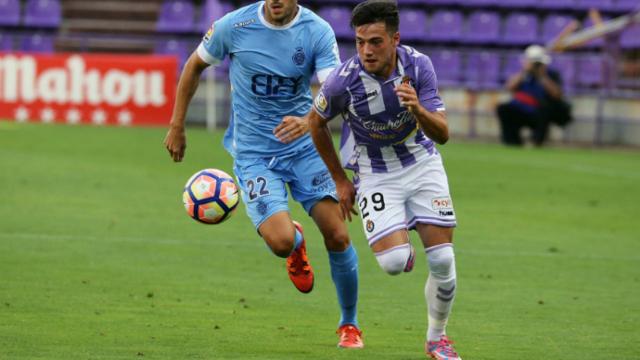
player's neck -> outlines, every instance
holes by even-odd
[[[268,10],[265,4],[265,7],[263,7],[264,15],[265,20],[272,25],[280,27],[289,24],[296,16],[299,10],[298,6],[296,6],[294,11],[288,16],[284,18],[277,20],[273,18],[271,14]]]

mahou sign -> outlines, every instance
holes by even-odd
[[[170,119],[175,94],[177,63],[175,57],[163,56],[113,55],[87,55],[69,54],[41,55],[0,53],[0,119],[14,119],[20,122],[32,121],[50,123],[55,122],[75,124],[80,123],[90,123],[100,125],[167,125]]]

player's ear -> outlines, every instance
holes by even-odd
[[[399,32],[395,32],[392,37],[394,42],[394,45],[397,47],[399,45],[400,41],[400,34]]]

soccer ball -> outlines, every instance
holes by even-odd
[[[183,203],[189,216],[202,223],[209,224],[217,224],[223,222],[231,216],[239,203],[239,198],[238,189],[234,181],[231,176],[221,170],[209,168],[197,172],[187,181],[183,193]]]

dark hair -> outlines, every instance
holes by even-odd
[[[386,0],[367,0],[360,3],[353,9],[351,19],[351,27],[355,29],[358,26],[380,22],[385,22],[387,32],[392,34],[398,31],[399,25],[399,17],[398,6],[394,1]]]

